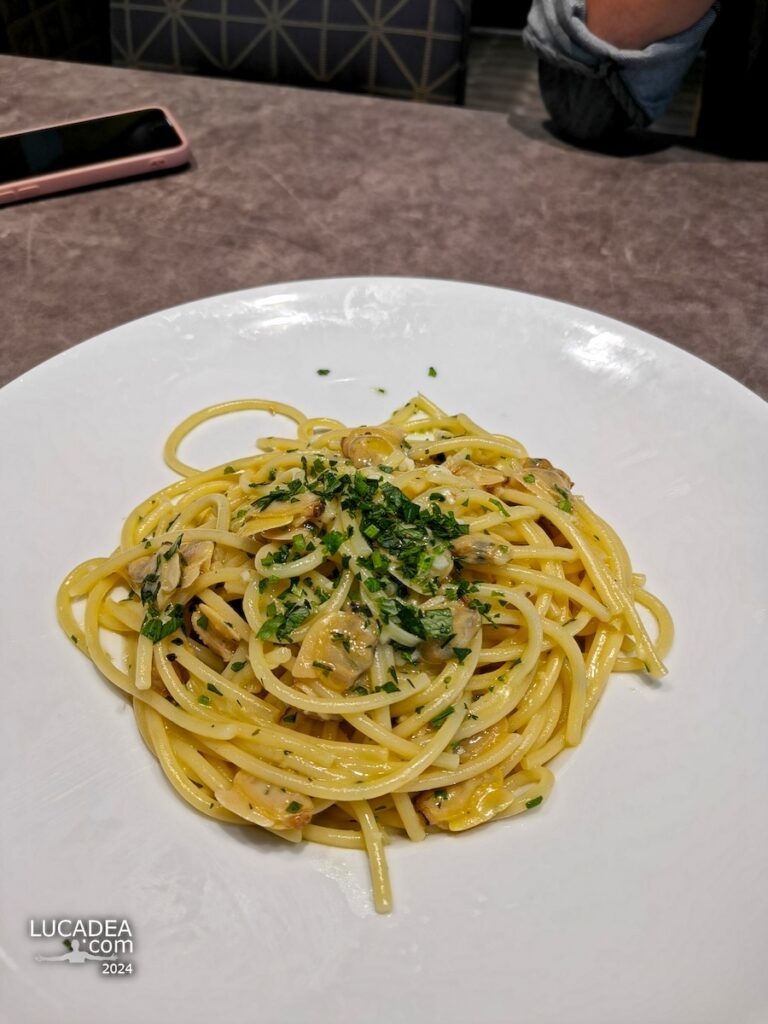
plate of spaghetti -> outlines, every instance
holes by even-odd
[[[763,728],[768,702],[756,669],[768,619],[765,559],[754,546],[767,498],[768,416],[758,397],[689,356],[626,325],[542,299],[479,286],[404,279],[349,279],[281,285],[202,301],[149,317],[74,348],[5,389],[0,409],[7,437],[20,438],[8,462],[30,500],[4,503],[16,600],[4,612],[11,645],[5,723],[10,765],[6,818],[19,842],[6,846],[4,946],[18,970],[9,997],[21,1020],[43,1020],[65,998],[80,1020],[207,1019],[220,1005],[270,1021],[417,1020],[435,1011],[446,1021],[755,1021],[768,1006],[758,952],[768,933],[760,850],[768,836]],[[126,917],[137,939],[119,1006],[96,973],[76,989],[58,968],[32,996],[40,972],[25,924],[32,916]]]

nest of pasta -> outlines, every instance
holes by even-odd
[[[132,696],[138,727],[174,787],[196,810],[222,821],[253,824],[292,842],[307,840],[368,852],[376,907],[386,911],[392,903],[383,846],[394,833],[419,841],[432,831],[458,832],[533,809],[545,800],[554,782],[548,763],[565,747],[577,745],[612,671],[641,671],[660,677],[673,630],[666,608],[646,590],[617,534],[574,493],[571,478],[509,437],[487,432],[463,415],[449,415],[419,396],[379,425],[351,428],[332,418],[310,418],[283,404],[248,399],[212,407],[186,419],[168,440],[165,459],[182,478],[143,502],[127,517],[117,551],[75,568],[59,590],[59,617],[65,632],[110,681]],[[208,418],[243,409],[266,409],[294,420],[296,436],[263,438],[256,454],[202,472],[185,465],[175,454],[189,430]],[[657,637],[651,640],[637,606],[655,617]],[[109,634],[120,638],[122,654],[116,654]]]

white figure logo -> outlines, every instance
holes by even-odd
[[[34,960],[42,962],[56,962],[83,963],[89,960],[96,961],[111,961],[116,959],[116,955],[105,956],[93,955],[86,951],[80,949],[80,944],[79,940],[75,939],[71,943],[71,948],[65,953],[55,956],[48,956],[36,955]]]

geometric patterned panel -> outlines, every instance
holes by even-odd
[[[203,74],[370,93],[427,102],[462,103],[471,0],[110,0],[113,63],[129,67]]]

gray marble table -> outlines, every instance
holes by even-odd
[[[165,103],[189,133],[195,166],[184,172],[0,208],[0,272],[3,318],[0,383],[81,340],[149,312],[214,293],[285,280],[356,274],[397,274],[467,280],[525,290],[574,303],[631,322],[705,359],[762,395],[768,396],[768,174],[766,164],[731,161],[678,146],[625,158],[578,151],[556,141],[538,124],[510,123],[504,115],[238,82],[0,57],[0,132],[133,106]]]

